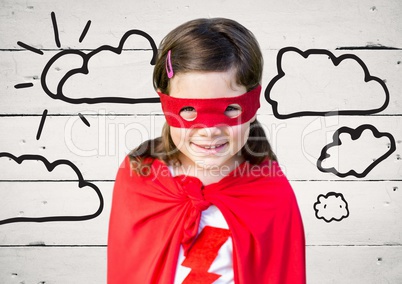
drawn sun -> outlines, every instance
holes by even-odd
[[[144,98],[112,97],[106,97],[86,98],[88,97],[74,98],[63,95],[63,85],[70,77],[76,74],[89,74],[88,63],[91,57],[103,51],[113,52],[115,54],[119,55],[123,52],[123,47],[126,41],[130,36],[135,35],[143,37],[149,42],[152,52],[151,65],[155,65],[157,54],[157,47],[152,37],[143,31],[134,29],[126,32],[122,37],[118,46],[115,47],[107,45],[103,45],[87,53],[82,52],[81,50],[73,49],[63,49],[50,59],[45,66],[41,75],[41,84],[42,88],[47,95],[53,99],[61,100],[67,103],[76,104],[80,104],[84,103],[88,104],[107,103],[133,104],[140,103],[159,103],[160,101],[159,97]],[[47,84],[46,79],[49,70],[54,62],[66,55],[72,55],[80,57],[83,63],[81,67],[69,70],[59,82],[55,91],[51,91]],[[55,12],[51,12],[51,17],[53,26],[55,41],[58,48],[61,47]],[[39,140],[44,126],[48,111],[46,108],[43,112],[37,133],[36,139]],[[17,44],[23,48],[36,54],[43,55],[43,51],[33,47],[18,40]],[[81,43],[84,39],[91,25],[91,21],[88,21],[83,30],[78,41]],[[14,86],[14,88],[19,89],[29,88],[34,86],[33,83],[19,83]],[[86,118],[80,113],[77,114],[86,126],[90,127],[90,124]]]
[[[51,15],[53,25],[55,40],[57,47],[60,48],[61,46],[56,18],[56,16],[54,12],[52,12]],[[45,109],[42,114],[41,120],[39,126],[36,137],[37,140],[39,140],[42,132],[47,115],[48,111],[49,110]],[[29,51],[33,52],[37,54],[42,55],[44,54],[44,52],[20,41],[16,43],[23,48]],[[90,19],[86,25],[80,36],[79,40],[80,44],[84,39],[90,27],[91,23]],[[14,86],[15,89],[20,89],[29,88],[34,86],[33,83],[19,83]],[[90,128],[90,124],[86,118],[80,113],[77,114],[84,123],[86,125]]]

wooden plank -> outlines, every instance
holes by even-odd
[[[0,252],[0,281],[5,284],[24,283],[84,283],[93,284],[106,283],[106,248],[90,247],[81,248],[75,247],[41,247],[7,248],[1,247]],[[360,247],[340,246],[328,247],[314,246],[307,248],[307,275],[309,284],[351,283],[365,283],[369,284],[386,283],[400,283],[402,279],[400,272],[402,268],[402,246],[388,247]]]
[[[280,162],[289,179],[323,180],[327,179],[344,180],[358,180],[357,176],[349,175],[341,179],[332,173],[318,171],[317,162],[321,155],[323,148],[337,140],[338,136],[334,137],[335,131],[345,126],[354,131],[362,125],[373,125],[379,132],[392,134],[397,149],[387,158],[381,162],[363,177],[364,180],[400,180],[402,175],[401,164],[401,125],[398,117],[375,117],[367,116],[351,117],[303,118],[281,121],[277,124],[268,117],[262,116],[261,121],[269,126],[267,131],[270,142],[278,156]],[[349,134],[342,134],[341,139],[345,148],[333,148],[339,150],[339,156],[333,155],[334,159],[326,167],[332,166],[339,172],[346,173],[353,169],[362,174],[381,155],[378,151],[385,154],[389,151],[389,143],[392,139],[378,139],[370,134],[370,129],[362,132],[361,139],[351,140]],[[365,137],[367,133],[371,138]]]
[[[106,283],[106,247],[56,247],[52,248],[42,247],[22,247],[12,248],[2,247],[0,250],[0,282],[5,284],[24,283],[89,283]]]
[[[1,130],[10,133],[1,140],[1,151],[10,153],[16,156],[31,154],[39,155],[51,162],[61,159],[67,159],[79,168],[85,179],[94,180],[114,180],[118,168],[121,162],[130,151],[144,141],[160,135],[164,118],[159,116],[154,118],[137,116],[122,117],[118,116],[85,116],[91,124],[90,128],[77,117],[52,116],[46,119],[40,139],[35,139],[41,117],[4,117],[1,121]],[[51,175],[46,175],[47,171],[43,165],[39,167],[32,161],[23,162],[21,166],[7,158],[2,158],[2,166],[8,168],[0,176],[4,179],[9,180],[22,179],[35,180],[44,175],[46,180],[53,180],[78,179],[72,170],[64,171],[57,166]],[[25,168],[30,170],[21,170]]]
[[[160,41],[165,34],[180,24],[188,20],[203,17],[226,17],[235,19],[253,31],[261,40],[261,44],[270,48],[278,48],[291,45],[303,48],[322,47],[334,48],[340,46],[364,46],[372,44],[381,44],[385,46],[402,47],[400,20],[401,3],[397,0],[375,2],[363,1],[356,2],[352,0],[339,2],[271,1],[258,0],[253,2],[252,12],[243,13],[250,10],[250,3],[237,1],[229,5],[225,2],[208,2],[188,1],[184,3],[180,1],[158,1],[150,3],[146,1],[122,1],[120,6],[104,0],[100,6],[94,6],[91,2],[74,5],[61,1],[45,1],[26,4],[26,1],[2,1],[2,14],[0,26],[0,49],[19,48],[16,41],[23,41],[38,48],[57,48],[54,37],[51,12],[55,12],[61,47],[66,48],[95,48],[104,44],[117,45],[122,35],[130,29],[141,29],[152,35],[156,42]],[[78,40],[88,20],[93,22],[82,44]],[[107,22],[105,18],[105,11],[107,11]]]
[[[2,117],[0,124],[0,130],[8,135],[3,136],[0,142],[1,152],[7,152],[17,156],[25,154],[34,154],[42,156],[51,162],[61,159],[66,159],[74,163],[81,171],[86,179],[95,180],[113,180],[118,167],[127,153],[144,141],[159,136],[164,122],[164,116],[110,116],[106,115],[92,116],[84,114],[90,124],[90,128],[82,122],[78,116],[51,116],[47,118],[44,124],[40,139],[36,140],[41,117]],[[287,120],[279,120],[267,115],[262,115],[257,117],[262,124],[273,149],[276,153],[282,167],[289,179],[306,180],[358,180],[355,176],[351,175],[341,178],[332,173],[319,171],[316,164],[324,147],[332,142],[335,131],[344,126],[355,129],[362,125],[373,125],[380,133],[390,133],[395,141],[396,149],[391,155],[372,169],[363,179],[368,180],[400,180],[402,175],[401,143],[402,139],[402,121],[400,116],[388,116],[380,117],[372,116],[319,118],[309,117]],[[390,138],[375,138],[370,130],[365,130],[362,139],[357,140],[355,144],[347,139],[348,134],[343,134],[344,145],[346,150],[342,150],[340,156],[333,159],[328,159],[327,168],[332,164],[339,171],[344,173],[350,170],[356,170],[363,173],[363,169],[367,168],[384,153],[390,150]],[[20,171],[24,168],[25,162],[21,167],[11,161],[3,158],[0,162],[4,168],[0,175],[4,179],[32,179],[32,176],[41,176],[43,172],[44,167],[31,167],[29,171]],[[72,179],[71,171],[64,171],[54,177],[43,177],[50,180]],[[42,172],[38,175],[34,172]]]
[[[101,191],[103,202],[103,208],[100,215],[95,214],[99,208],[101,202],[93,189],[88,187],[78,188],[76,182],[0,182],[0,195],[3,205],[0,212],[0,245],[15,245],[30,246],[41,245],[45,246],[62,245],[72,245],[76,246],[85,245],[106,245],[113,183],[109,182],[90,182]],[[74,220],[74,216],[80,216],[93,215],[81,221]],[[17,217],[31,218],[26,220],[15,220],[19,222],[6,223]],[[66,220],[60,218],[53,221],[47,221],[53,217],[69,216]],[[32,218],[48,218],[40,220],[42,222],[33,222]]]
[[[45,92],[41,84],[42,73],[47,63],[59,52],[47,51],[41,56],[28,51],[12,52],[0,52],[0,59],[3,65],[1,74],[4,80],[0,81],[0,89],[2,93],[0,100],[0,114],[41,114],[45,108],[52,114],[72,114],[80,112],[97,112],[104,110],[120,114],[133,113],[146,115],[153,112],[162,113],[160,103],[116,104],[114,103],[76,104],[78,99],[104,99],[108,97],[134,99],[149,99],[158,97],[152,85],[153,66],[149,64],[152,55],[150,51],[136,51],[128,50],[119,55],[108,52],[103,52],[91,57],[88,75],[78,74],[71,76],[63,85],[62,92],[54,100],[50,95],[58,94],[57,87],[62,77],[69,71],[82,66],[82,58],[78,55],[70,54],[62,57],[49,66],[49,70],[44,78],[49,91]],[[282,67],[289,77],[284,77],[275,84],[271,95],[279,104],[279,109],[281,113],[306,111],[310,110],[321,111],[378,109],[385,103],[386,94],[378,82],[364,83],[364,71],[354,59],[345,59],[336,69],[326,55],[311,55],[306,59],[294,52],[289,51],[283,56]],[[390,98],[388,106],[380,115],[401,115],[402,84],[399,79],[402,75],[402,51],[356,50],[351,51],[329,50],[336,56],[350,54],[361,59],[369,70],[370,75],[386,81],[386,86]],[[265,99],[264,92],[269,83],[277,74],[277,50],[264,50],[265,67],[263,79],[260,114],[273,114],[272,106]],[[15,89],[15,85],[30,83],[32,87]],[[77,100],[70,104],[69,99]],[[286,89],[280,88],[285,84]]]
[[[51,50],[42,56],[28,52],[0,52],[4,66],[2,73],[5,79],[0,82],[0,87],[2,91],[0,113],[5,114],[42,114],[44,109],[48,109],[49,114],[68,114],[82,112],[97,112],[101,110],[117,113],[144,113],[157,112],[162,113],[160,103],[121,104],[113,103],[87,104],[75,104],[76,100],[87,99],[117,97],[129,99],[156,98],[157,94],[152,85],[152,78],[153,66],[149,64],[152,55],[151,51],[126,51],[119,56],[107,51],[98,56],[94,56],[88,65],[90,72],[87,77],[81,73],[71,77],[63,86],[63,93],[59,95],[57,89],[59,82],[67,72],[73,69],[82,67],[82,58],[78,55],[70,54],[50,65],[45,81],[45,86],[49,91],[45,92],[41,84],[42,73],[46,65],[57,53]],[[25,83],[32,84],[32,87],[22,88],[14,87]],[[67,102],[70,98],[74,103]],[[105,99],[102,101],[111,101]],[[53,99],[55,95],[57,99]]]
[[[327,247],[313,246],[307,248],[307,283],[312,284],[328,284],[343,283],[347,284],[364,283],[370,284],[385,283],[402,283],[402,261],[402,246],[396,246],[364,247],[354,246],[345,247],[339,246],[333,246]]]
[[[386,245],[402,245],[401,227],[399,224],[402,217],[402,209],[400,205],[402,201],[402,181],[387,181],[375,182],[371,181],[351,182],[329,182],[319,181],[315,182],[303,181],[290,181],[297,197],[305,229],[306,241],[308,245]],[[342,196],[343,202],[325,197],[330,191]],[[338,205],[348,205],[346,211]],[[332,218],[340,219],[338,222]],[[323,208],[326,203],[327,209]]]
[[[304,223],[307,245],[316,245],[332,246],[343,245],[347,246],[364,245],[402,245],[401,229],[399,225],[402,214],[402,181],[396,182],[387,181],[377,182],[357,182],[291,181],[298,200]],[[113,182],[101,182],[92,182],[101,190],[105,206],[101,215],[91,220],[83,221],[46,222],[42,223],[20,222],[0,225],[0,245],[44,245],[48,246],[59,245],[85,246],[90,245],[106,245]],[[77,215],[94,211],[99,203],[97,199],[92,197],[87,199],[84,192],[76,194],[73,182],[0,182],[0,198],[5,205],[0,211],[1,221],[7,217],[19,216],[23,213],[25,217],[34,216],[57,216],[69,214]],[[329,192],[334,192],[342,195],[348,206],[348,216],[340,220],[327,222],[323,219],[318,219],[314,207],[318,200],[318,195],[325,195]],[[337,211],[329,211],[328,214],[336,216]],[[328,206],[334,206],[329,200]]]

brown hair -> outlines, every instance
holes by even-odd
[[[227,71],[233,68],[236,70],[236,83],[246,87],[248,91],[256,87],[261,81],[263,66],[263,58],[257,41],[252,33],[247,29],[235,21],[229,19],[219,18],[213,18],[211,19],[198,19],[190,21],[179,26],[173,30],[162,40],[153,75],[153,83],[155,89],[160,89],[162,93],[169,94],[169,81],[165,68],[166,57],[169,50],[171,50],[171,60],[173,69],[175,73],[195,71]]]
[[[250,31],[235,21],[223,18],[214,18],[210,19],[198,19],[187,22],[172,30],[161,42],[153,74],[153,84],[155,89],[159,89],[162,93],[169,94],[169,80],[165,67],[166,57],[170,49],[172,68],[175,74],[194,71],[227,71],[233,68],[235,71],[236,83],[245,86],[248,91],[254,88],[261,83],[263,64],[263,57],[258,42]],[[137,166],[133,167],[141,172],[143,166],[149,166],[149,163],[144,163],[144,159],[149,158],[162,160],[169,164],[179,163],[179,151],[175,146],[170,136],[170,127],[165,123],[161,137],[146,141],[130,153],[131,160]],[[253,164],[258,164],[266,159],[277,160],[259,122],[255,120],[250,126],[249,138],[240,153],[248,161]]]

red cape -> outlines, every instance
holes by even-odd
[[[258,166],[243,163],[227,176],[218,182],[203,187],[198,178],[180,176],[172,178],[167,166],[157,159],[153,162],[150,176],[140,176],[131,170],[128,156],[120,167],[115,182],[109,228],[108,251],[108,284],[141,283],[164,283],[169,284],[173,283],[178,260],[179,250],[181,243],[186,250],[190,248],[198,229],[201,211],[212,204],[219,208],[228,223],[233,242],[233,266],[235,283],[247,284],[290,283],[294,284],[305,283],[305,241],[302,221],[294,193],[289,183],[276,162],[267,161]]]

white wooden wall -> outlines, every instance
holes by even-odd
[[[362,61],[371,75],[385,82],[386,89],[377,81],[364,82],[364,71],[355,59],[348,59],[335,66],[327,56],[313,53],[306,59],[293,52],[286,52],[280,63],[287,75],[272,86],[271,94],[279,103],[278,111],[283,114],[311,111],[354,110],[347,115],[323,116],[316,115],[279,119],[263,96],[258,118],[262,123],[297,196],[304,220],[307,242],[307,261],[308,283],[402,283],[402,27],[402,2],[398,0],[331,0],[188,1],[180,0],[160,1],[100,1],[0,0],[0,256],[0,283],[105,283],[107,230],[113,184],[116,170],[127,152],[144,140],[159,136],[164,121],[159,103],[125,104],[104,103],[90,104],[75,104],[48,96],[41,85],[42,73],[49,61],[63,50],[77,50],[88,53],[103,45],[117,46],[125,32],[134,29],[146,31],[158,45],[164,35],[179,24],[194,18],[222,16],[235,19],[254,32],[263,50],[265,61],[263,90],[277,74],[277,55],[287,47],[295,47],[301,50],[324,50],[337,57],[347,54],[355,56]],[[90,59],[88,75],[78,74],[64,83],[63,94],[71,99],[107,97],[150,98],[156,97],[151,82],[152,66],[150,62],[152,54],[148,40],[134,35],[127,41],[121,55],[103,51]],[[319,170],[316,164],[324,147],[333,141],[333,134],[342,127],[349,127],[355,135],[361,125],[367,126],[359,139],[353,140],[347,132],[340,135],[342,145],[332,153],[333,161],[323,160],[323,167],[335,166],[337,172],[346,173],[351,170],[361,173],[374,162],[381,161],[366,174],[358,176],[349,174],[343,177]],[[46,86],[53,91],[68,71],[82,66],[82,56],[70,54],[60,58],[50,66],[46,78]],[[98,189],[105,202],[100,216],[84,221],[63,221],[61,216],[94,216],[101,203]],[[364,110],[380,108],[386,98],[387,89],[390,103],[380,112],[369,114]],[[79,187],[77,172],[88,183]],[[79,40],[87,23],[89,28],[84,39]],[[56,23],[58,31],[59,47],[54,34]],[[348,214],[338,208],[347,204]],[[79,114],[85,118],[89,126],[80,119]]]

